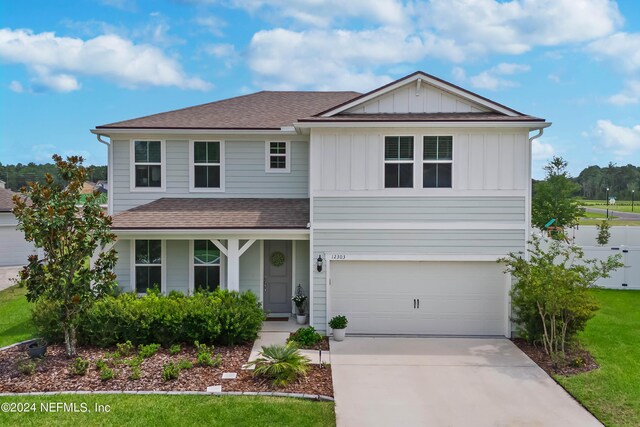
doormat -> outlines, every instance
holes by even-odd
[[[289,317],[268,317],[267,316],[266,321],[288,321],[289,319]]]

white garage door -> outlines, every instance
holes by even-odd
[[[330,287],[330,316],[343,313],[349,319],[348,332],[366,334],[430,334],[453,335],[506,335],[506,302],[507,288],[503,267],[494,262],[355,261],[333,261],[330,267],[331,282]]]
[[[35,253],[35,249],[31,243],[25,241],[23,233],[11,226],[0,226],[0,267],[9,266],[21,266],[26,264],[29,255]]]

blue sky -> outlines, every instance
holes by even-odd
[[[264,89],[367,91],[417,70],[425,71],[528,114],[546,118],[554,124],[534,146],[534,177],[542,177],[541,167],[552,154],[564,156],[574,174],[590,164],[640,164],[640,9],[636,0],[418,0],[407,2],[392,0],[184,0],[162,1],[122,0],[44,1],[3,2],[0,26],[0,163],[48,162],[51,153],[82,154],[91,164],[106,164],[106,150],[88,131],[97,125],[221,99]]]

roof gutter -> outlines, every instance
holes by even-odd
[[[113,157],[111,142],[103,140],[102,137],[106,137],[111,138],[107,135],[95,132],[92,129],[91,132],[95,134],[98,141],[103,144],[107,146],[108,152],[107,177],[108,188],[107,189],[108,200],[107,205],[107,213],[112,216],[113,212],[113,194],[112,187],[113,183],[112,179],[113,175],[112,172],[113,166],[112,155]]]
[[[531,130],[541,129],[551,126],[551,122],[529,121],[442,121],[399,122],[379,121],[375,122],[335,121],[329,122],[298,122],[293,125],[297,129],[324,128],[394,128],[398,127],[409,128],[450,128],[454,127],[469,128],[528,128]]]
[[[134,134],[141,135],[231,135],[244,135],[248,134],[253,135],[294,135],[297,133],[292,126],[284,126],[279,129],[190,129],[186,128],[180,129],[146,128],[99,128],[90,130],[93,134],[106,136],[123,134],[130,135]]]

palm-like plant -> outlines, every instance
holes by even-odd
[[[271,379],[274,386],[279,387],[285,386],[290,382],[296,379],[301,375],[306,375],[309,368],[310,359],[300,353],[297,347],[292,344],[282,345],[263,346],[258,358],[252,363],[255,367],[253,376],[263,376]]]

